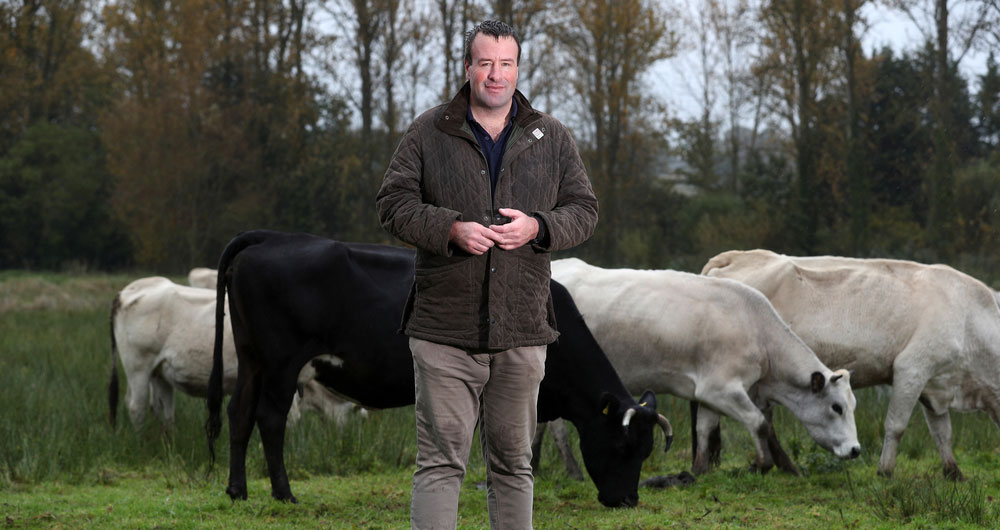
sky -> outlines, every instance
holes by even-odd
[[[916,25],[904,14],[869,1],[863,9],[870,26],[861,39],[864,52],[869,55],[873,51],[888,46],[898,54],[907,51],[911,51],[922,45],[923,35]],[[648,79],[652,87],[662,87],[664,97],[673,112],[683,119],[693,119],[701,107],[694,95],[697,89],[692,84],[695,60],[692,53],[661,61],[650,72]],[[978,76],[985,72],[986,53],[969,51],[960,64],[961,70],[969,82],[970,91],[974,92],[978,90]]]

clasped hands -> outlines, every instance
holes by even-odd
[[[501,207],[498,211],[500,215],[510,218],[510,222],[502,225],[492,225],[485,227],[478,223],[472,222],[455,221],[450,230],[449,241],[468,253],[480,256],[495,245],[504,250],[513,250],[526,244],[537,236],[539,230],[538,221],[533,217],[515,209]]]

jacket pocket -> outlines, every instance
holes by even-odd
[[[455,263],[427,269],[416,269],[415,274],[415,288],[413,308],[410,323],[423,329],[450,332],[458,331],[467,326],[470,321],[474,321],[475,315],[472,309],[476,299],[471,275],[471,265],[474,260],[464,259]]]

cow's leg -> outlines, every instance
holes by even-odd
[[[772,455],[775,464],[779,469],[797,476],[801,476],[797,467],[781,446],[773,428],[773,409],[769,405],[763,412],[768,424],[771,426],[767,440],[768,447]]]
[[[131,373],[126,370],[127,378],[126,376],[127,384],[125,399],[129,414],[134,429],[140,429],[145,419],[146,411],[150,404],[150,380],[147,372],[141,372]]]
[[[536,431],[531,443],[532,456],[531,461],[532,472],[536,477],[540,467],[540,461],[543,442],[545,433],[550,422],[539,422],[536,426]]]
[[[227,408],[229,423],[230,451],[230,471],[229,482],[226,492],[233,500],[239,499],[247,500],[246,474],[246,458],[247,448],[254,424],[255,414],[260,395],[260,376],[258,372],[251,368],[252,363],[246,359],[241,359],[238,368],[236,387]]]
[[[739,388],[705,392],[705,399],[699,400],[720,412],[742,423],[750,432],[754,440],[756,453],[755,470],[763,474],[768,472],[775,464],[767,442],[768,437],[773,435],[773,429],[763,414],[743,388]],[[705,431],[705,444],[707,448],[708,431]]]
[[[286,377],[281,381],[276,378],[265,378],[264,387],[269,391],[262,395],[257,407],[256,416],[272,488],[272,495],[275,499],[294,503],[298,500],[292,495],[283,459],[284,438],[286,429],[287,416],[296,392],[295,376],[290,378]]]
[[[707,464],[705,464],[704,473],[709,468],[714,468],[719,466],[721,461],[721,426],[717,418],[714,428],[712,428],[707,436],[707,447],[703,441],[699,446],[699,439],[697,427],[700,407],[698,402],[690,399],[689,404],[690,408],[691,426],[692,449],[691,453],[692,459],[692,469],[694,469],[696,456],[699,454],[699,447],[702,447],[707,454]]]
[[[713,433],[719,433],[720,415],[713,410],[692,400],[692,408],[694,423],[692,437],[694,441],[693,447],[691,474],[697,475],[706,473],[710,467],[718,466],[718,461],[712,463],[711,446],[711,440]]]
[[[929,376],[921,374],[916,364],[905,359],[903,353],[896,360],[894,370],[892,391],[884,424],[885,436],[877,472],[878,476],[891,477],[894,470],[898,446],[916,404]],[[915,355],[908,355],[907,359],[912,359]]]
[[[172,385],[162,377],[157,374],[150,379],[150,404],[154,413],[161,422],[162,430],[166,433],[173,432],[174,424],[174,390]]]
[[[946,477],[953,480],[964,481],[965,479],[958,466],[952,450],[952,430],[949,411],[945,408],[942,414],[938,414],[929,406],[923,403],[923,412],[930,432],[938,447],[942,462],[943,472]]]
[[[551,423],[553,438],[560,453],[568,476],[575,480],[583,480],[584,476],[573,454],[569,442],[565,422],[561,418],[555,420]]]

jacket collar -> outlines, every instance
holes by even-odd
[[[471,132],[468,128],[466,122],[471,90],[469,82],[466,82],[450,103],[448,103],[437,121],[437,127],[448,134],[463,135],[462,130],[464,126],[467,134],[471,136]],[[527,98],[516,88],[513,97],[517,103],[517,110],[514,120],[515,124],[521,127],[525,127],[530,123],[540,117],[540,113],[532,108]]]

